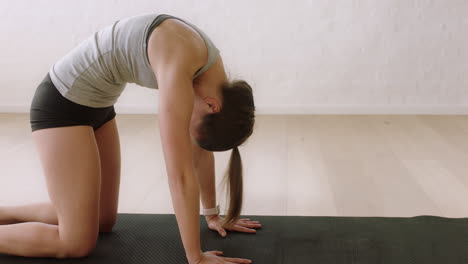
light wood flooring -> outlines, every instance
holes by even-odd
[[[433,215],[449,217],[468,217],[468,115],[302,115],[293,116],[273,115],[258,115],[254,133],[240,150],[244,164],[244,200],[243,215],[359,216],[409,217],[420,215]],[[157,115],[139,115],[117,114],[117,123],[121,139],[122,161],[119,213],[173,213],[158,128]],[[49,200],[38,154],[32,141],[28,114],[5,114],[0,114],[0,205],[16,205]],[[225,171],[230,152],[215,152],[218,201],[225,210],[225,188],[219,185]]]

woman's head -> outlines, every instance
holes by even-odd
[[[201,120],[196,129],[196,140],[199,146],[210,151],[226,151],[242,144],[253,132],[255,106],[253,98],[252,89],[248,83],[242,80],[236,80],[223,83],[221,87],[221,110],[217,112],[204,115]]]
[[[239,217],[242,206],[242,164],[238,147],[246,141],[253,131],[255,116],[255,107],[253,97],[252,89],[248,83],[242,80],[233,80],[222,84],[220,88],[221,105],[220,110],[215,112],[204,115],[196,126],[195,131],[195,142],[202,148],[211,151],[224,151],[232,149],[229,167],[228,169],[230,201],[229,208],[225,223],[232,223]]]

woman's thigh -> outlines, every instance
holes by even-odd
[[[57,212],[58,220],[59,235],[63,246],[63,253],[69,256],[87,255],[95,246],[99,231],[99,204],[101,168],[98,147],[94,136],[93,129],[89,126],[67,126],[42,129],[32,132],[32,137],[39,155],[46,181],[50,199]]]
[[[110,232],[115,224],[117,217],[119,193],[120,181],[121,163],[120,142],[115,117],[113,119],[107,122],[95,131],[95,136],[99,150],[101,165],[101,183],[100,206],[100,232]]]

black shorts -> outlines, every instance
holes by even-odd
[[[78,104],[62,96],[52,82],[48,73],[38,86],[33,97],[30,108],[30,122],[32,132],[39,129],[68,126],[87,125],[93,127],[94,131],[108,121],[112,120],[116,115],[113,105],[108,107],[96,108]]]

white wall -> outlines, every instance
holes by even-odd
[[[322,0],[256,0],[201,0],[197,1],[145,0],[124,1],[120,0],[0,0],[0,87],[2,94],[0,98],[0,111],[7,112],[15,111],[27,112],[36,87],[52,64],[90,34],[122,17],[151,12],[169,13],[187,19],[205,31],[220,49],[227,69],[232,77],[244,78],[253,85],[258,113],[398,113],[423,113],[468,114],[468,0],[360,0],[336,1]],[[117,113],[157,113],[157,91],[129,84],[116,104]]]

